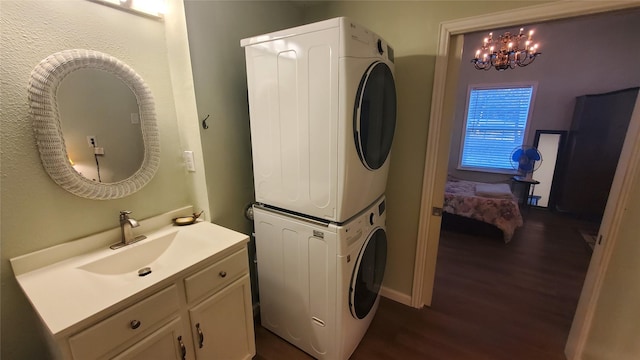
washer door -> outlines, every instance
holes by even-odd
[[[352,275],[349,300],[350,310],[353,316],[359,319],[363,319],[368,315],[378,296],[383,278],[385,269],[387,252],[387,237],[384,228],[377,227],[369,236],[360,252]]]
[[[384,164],[389,154],[394,135],[396,120],[396,90],[393,75],[388,65],[383,62],[377,61],[368,67],[360,82],[354,106],[354,139],[358,154],[364,166],[370,170],[376,170]]]

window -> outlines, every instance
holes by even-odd
[[[534,84],[518,84],[516,85],[484,86],[470,86],[469,91],[465,127],[463,133],[462,148],[459,167],[462,169],[506,173],[514,172],[511,162],[511,154],[516,147],[523,145],[529,117],[533,102],[535,86]]]

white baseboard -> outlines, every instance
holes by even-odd
[[[382,286],[380,290],[380,295],[389,299],[400,303],[409,306],[411,306],[411,296],[392,289]]]

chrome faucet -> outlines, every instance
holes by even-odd
[[[117,243],[110,246],[111,249],[117,249],[124,246],[134,243],[141,240],[146,239],[146,236],[142,235],[134,237],[132,229],[139,226],[139,223],[134,219],[129,217],[132,211],[120,211],[119,219],[121,232],[121,242]]]

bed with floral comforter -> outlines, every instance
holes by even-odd
[[[478,196],[477,189],[484,188],[487,184],[463,180],[449,179],[446,184],[443,211],[452,214],[469,218],[494,225],[503,232],[505,242],[509,242],[513,236],[516,229],[524,224],[516,198],[508,190],[508,194],[492,194],[482,193],[483,196]]]

